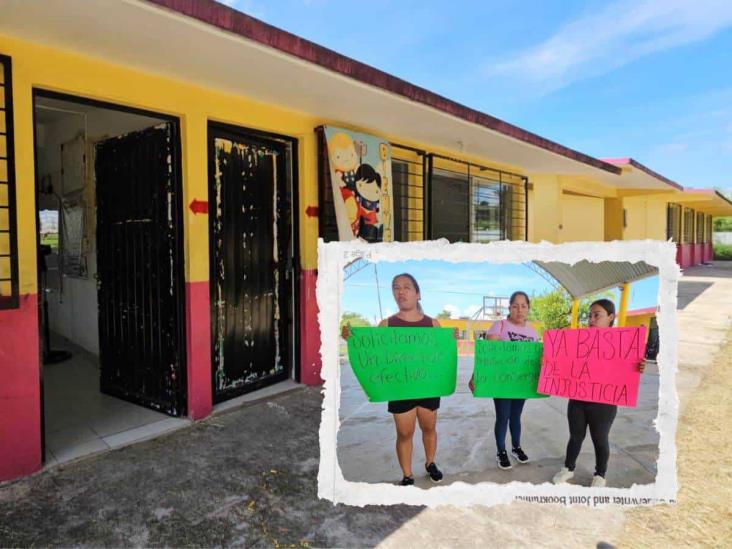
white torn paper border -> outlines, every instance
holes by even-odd
[[[675,439],[679,405],[675,382],[677,367],[677,332],[676,311],[679,268],[675,261],[676,247],[672,242],[650,241],[578,242],[557,245],[545,242],[537,244],[513,241],[505,241],[486,244],[450,243],[446,240],[403,243],[368,244],[358,241],[325,243],[320,239],[318,245],[318,278],[316,291],[321,335],[322,378],[324,398],[320,429],[320,462],[318,476],[318,496],[333,502],[359,506],[372,505],[406,504],[434,507],[441,505],[469,506],[476,505],[494,505],[519,501],[600,507],[608,505],[653,505],[663,503],[675,503],[677,495],[676,454]],[[659,269],[659,311],[657,315],[660,346],[657,359],[659,371],[659,404],[655,425],[659,435],[659,453],[655,483],[624,488],[593,488],[570,484],[554,485],[550,483],[536,484],[516,481],[504,484],[485,482],[474,484],[459,482],[427,489],[380,483],[351,482],[345,479],[338,462],[336,449],[339,420],[340,397],[339,330],[345,266],[358,257],[374,262],[401,262],[411,260],[438,260],[452,262],[524,263],[530,261],[556,261],[572,264],[582,260],[592,261],[644,262]]]

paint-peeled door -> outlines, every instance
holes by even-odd
[[[97,229],[97,265],[101,377],[101,391],[176,416],[186,414],[185,345],[181,327],[182,309],[182,264],[179,195],[172,124],[162,125],[105,140],[97,145],[96,160]]]
[[[284,289],[285,263],[282,252],[286,228],[281,214],[284,171],[286,166],[284,148],[277,143],[220,136],[213,138],[213,163],[210,189],[212,262],[212,296],[214,401],[218,402],[279,380],[286,376],[285,358],[283,352],[286,331],[282,311],[287,297]]]

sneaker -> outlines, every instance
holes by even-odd
[[[603,477],[599,475],[595,474],[593,477],[592,484],[591,482],[591,487],[605,487],[606,485],[606,479]]]
[[[516,447],[512,449],[511,454],[516,458],[519,463],[524,464],[528,463],[530,461],[529,458],[520,447]]]
[[[402,486],[409,486],[414,485],[414,478],[411,476],[404,476],[400,484]]]
[[[434,462],[426,465],[426,470],[432,482],[439,483],[443,478],[443,474],[438,468]]]
[[[507,453],[504,449],[504,451],[499,451],[496,456],[496,460],[498,464],[499,468],[506,470],[512,468],[512,466]]]
[[[559,472],[555,474],[552,480],[553,484],[560,484],[565,483],[574,476],[573,471],[570,471],[567,467],[563,467]]]

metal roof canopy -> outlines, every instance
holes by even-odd
[[[574,299],[578,299],[628,283],[650,277],[658,274],[658,269],[643,262],[632,263],[628,262],[617,262],[605,261],[596,263],[583,260],[571,265],[560,262],[552,262],[534,261],[533,263],[539,267],[560,284],[570,295]]]

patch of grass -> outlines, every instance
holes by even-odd
[[[732,260],[732,245],[728,244],[719,243],[715,243],[713,246],[715,260]]]
[[[41,234],[40,244],[45,245],[50,245],[54,250],[58,249],[58,245],[59,237],[58,233],[49,233],[45,234]]]

